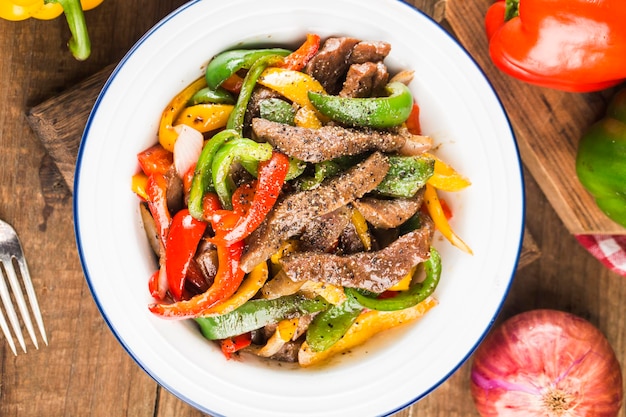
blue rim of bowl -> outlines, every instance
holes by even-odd
[[[93,287],[88,268],[82,248],[78,206],[78,197],[80,178],[80,170],[84,147],[93,118],[105,93],[123,66],[144,42],[170,20],[190,7],[203,0],[192,0],[173,11],[157,23],[137,41],[117,65],[105,83],[95,102],[86,124],[80,143],[75,168],[73,210],[74,220],[75,238],[81,264],[90,291],[100,313],[111,331],[125,350],[138,365],[142,369],[161,386],[183,401],[201,411],[219,417],[223,416],[190,399],[159,378],[141,362],[140,358],[132,350],[119,335],[115,328],[109,319]],[[500,312],[510,290],[520,257],[525,224],[525,218],[526,206],[524,192],[524,180],[520,155],[512,125],[498,94],[483,70],[460,42],[431,17],[422,11],[401,0],[395,0],[409,9],[411,13],[417,13],[423,16],[448,37],[464,54],[480,73],[486,82],[497,101],[508,126],[517,157],[522,195],[520,200],[522,204],[522,220],[520,224],[518,247],[511,274],[501,300],[490,321],[476,342],[463,358],[445,375],[429,388],[410,401],[391,410],[381,416],[390,416],[416,403],[431,393],[447,380],[468,360],[490,331]]]

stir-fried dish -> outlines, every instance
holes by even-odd
[[[452,230],[448,222],[451,213],[437,191],[460,191],[470,182],[434,155],[433,139],[420,133],[419,108],[407,86],[414,76],[410,70],[392,74],[384,61],[391,49],[389,43],[342,37],[324,39],[311,33],[295,51],[279,48],[227,50],[210,59],[204,75],[174,97],[161,116],[157,144],[137,154],[140,170],[133,178],[133,189],[140,198],[140,210],[147,235],[158,262],[147,286],[154,301],[149,311],[165,319],[194,319],[204,337],[219,344],[227,358],[243,352],[309,367],[356,346],[382,331],[417,320],[438,303],[433,295],[441,276],[441,259],[432,242],[435,229],[466,253],[472,251]]]

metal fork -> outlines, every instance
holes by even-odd
[[[0,297],[14,333],[23,351],[26,352],[26,347],[19,320],[13,302],[17,304],[21,317],[34,345],[38,349],[39,347],[29,312],[20,283],[18,279],[18,273],[27,295],[31,310],[44,343],[48,344],[47,338],[40,310],[20,241],[16,232],[10,224],[0,220]],[[13,353],[17,355],[16,347],[4,314],[0,311],[0,327]],[[11,291],[10,293],[4,277],[8,278]]]

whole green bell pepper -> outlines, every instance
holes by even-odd
[[[619,92],[614,96],[607,109],[606,116],[591,126],[579,141],[576,162],[577,175],[581,183],[591,194],[595,199],[597,206],[611,219],[626,228],[626,89]]]

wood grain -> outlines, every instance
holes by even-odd
[[[29,110],[56,97],[119,60],[148,29],[187,0],[106,0],[97,8],[85,13],[94,50],[88,61],[76,62],[67,52],[66,43],[70,34],[63,20],[10,22],[0,19],[0,135],[0,217],[12,223],[20,234],[46,324],[50,344],[37,350],[29,343],[29,353],[14,357],[0,336],[0,416],[91,417],[127,416],[134,417],[201,417],[205,415],[161,388],[135,363],[113,335],[100,314],[83,274],[73,232],[72,196],[62,183],[60,172],[52,173],[53,159],[26,120]],[[497,324],[516,313],[535,308],[550,308],[569,311],[588,319],[607,336],[623,365],[626,357],[626,279],[608,271],[578,244],[555,211],[532,174],[526,168],[526,226],[542,256],[517,271]],[[393,417],[477,417],[468,388],[471,357],[458,371],[423,400],[397,413]],[[545,120],[560,119],[570,112],[576,117],[587,110],[575,101],[564,100],[556,106],[546,107]],[[499,92],[503,100],[523,103],[536,100],[522,94],[538,94],[538,89],[518,90],[512,86]],[[433,16],[443,16],[446,3],[441,0],[411,0],[412,4]],[[481,21],[476,9],[469,8],[464,19]],[[70,115],[68,110],[58,109],[57,124]],[[598,109],[603,106],[603,96],[591,95],[589,100],[599,100]],[[508,109],[512,118],[518,118],[516,105]],[[465,0],[469,3],[485,4],[483,0]],[[622,408],[618,417],[626,417],[626,409]],[[567,128],[568,138],[576,136]],[[483,36],[477,28],[475,37]]]
[[[592,94],[578,94],[562,92],[533,86],[518,81],[500,72],[490,61],[487,41],[484,31],[484,16],[492,0],[447,0],[444,16],[454,33],[483,70],[499,95],[510,117],[523,162],[540,185],[544,193],[571,234],[626,234],[626,229],[611,220],[598,209],[593,199],[578,181],[575,169],[575,159],[578,140],[590,124],[599,118],[604,111],[608,99],[614,92],[615,88]]]

